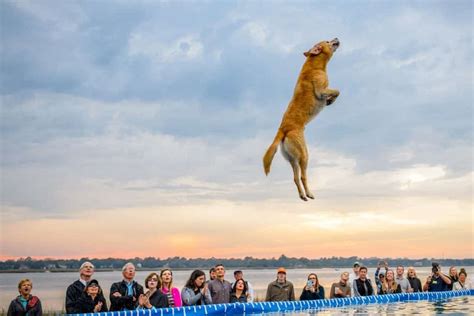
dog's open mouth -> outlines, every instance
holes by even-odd
[[[333,52],[339,47],[340,43],[338,39],[336,38],[332,40],[331,43]]]

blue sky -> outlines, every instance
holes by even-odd
[[[472,58],[472,1],[270,1],[252,2],[183,1],[2,1],[1,6],[2,184],[1,188],[3,257],[35,256],[73,256],[114,253],[114,243],[106,244],[104,249],[68,249],[65,244],[32,248],[18,243],[7,234],[26,224],[37,227],[30,232],[33,236],[46,225],[65,227],[57,232],[69,242],[76,241],[66,228],[88,224],[96,216],[110,219],[103,229],[111,232],[123,218],[111,220],[110,214],[121,214],[133,223],[132,215],[156,220],[154,224],[165,226],[159,219],[168,215],[177,246],[169,249],[157,242],[150,231],[150,244],[163,254],[195,256],[194,252],[182,246],[192,239],[212,240],[212,234],[191,228],[203,210],[216,210],[207,217],[209,224],[233,223],[238,213],[237,225],[249,225],[248,220],[257,214],[285,221],[291,215],[290,225],[303,228],[309,223],[322,231],[311,238],[318,241],[328,227],[345,227],[346,221],[371,219],[383,226],[386,220],[417,214],[412,221],[424,237],[445,223],[447,236],[453,227],[462,226],[460,238],[471,240],[470,245],[460,245],[452,254],[447,250],[397,250],[397,254],[410,256],[448,253],[453,257],[472,252],[472,152],[473,121]],[[260,159],[272,140],[291,95],[307,49],[318,41],[339,37],[341,45],[328,66],[330,86],[342,92],[336,103],[321,113],[305,130],[310,153],[310,185],[319,198],[305,204],[299,201],[291,177],[290,167],[278,153],[269,177],[264,176]],[[264,239],[250,254],[266,256],[290,253],[312,256],[293,241],[282,247]],[[240,256],[239,245],[224,245],[212,255]],[[321,255],[354,255],[351,247],[320,249]],[[271,228],[257,223],[252,238],[258,239]],[[362,254],[372,255],[368,241],[355,242]],[[431,242],[429,237],[416,241],[421,245]],[[148,254],[144,246],[132,254]],[[405,234],[404,226],[392,233]]]

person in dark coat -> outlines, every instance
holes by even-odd
[[[248,289],[247,284],[243,279],[240,279],[235,282],[231,292],[230,299],[230,303],[247,303],[248,299],[249,293],[247,293]]]
[[[95,313],[106,312],[108,311],[107,304],[105,298],[102,294],[102,290],[97,280],[94,279],[88,282],[82,295],[79,299],[77,305],[78,311],[81,313]]]
[[[110,290],[110,298],[111,304],[110,311],[115,311],[134,310],[138,307],[139,303],[138,299],[143,292],[143,287],[134,280],[135,274],[135,266],[129,262],[122,267],[123,280],[119,282],[113,283]]]
[[[373,286],[372,285],[371,281],[367,277],[367,267],[363,267],[365,266],[359,268],[359,277],[353,281],[353,287],[354,295],[355,297],[362,296],[368,296],[375,295]]]
[[[32,282],[28,279],[23,279],[18,283],[18,288],[20,295],[13,300],[12,300],[8,309],[7,316],[42,316],[42,309],[41,302],[38,297],[31,295],[32,286]]]
[[[409,267],[407,271],[407,278],[414,293],[415,292],[422,292],[422,285],[420,279],[417,277],[415,269],[413,267]]]
[[[169,307],[168,296],[161,292],[162,281],[159,275],[153,272],[149,274],[145,280],[145,286],[148,290],[146,293],[139,296],[139,308],[149,309],[154,307],[159,308]]]
[[[71,314],[80,313],[77,303],[82,296],[84,292],[87,282],[91,280],[94,273],[94,265],[90,262],[86,261],[79,267],[80,278],[74,282],[67,288],[65,302],[66,313]],[[101,292],[100,296],[102,296],[105,302],[105,298]]]
[[[323,286],[320,285],[318,279],[317,275],[314,273],[312,273],[308,275],[307,282],[306,286],[303,289],[302,293],[300,297],[300,300],[314,300],[323,299],[325,298],[325,294]]]

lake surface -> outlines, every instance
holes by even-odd
[[[347,307],[314,311],[307,311],[283,313],[260,314],[263,316],[273,316],[292,315],[296,316],[325,315],[436,315],[440,314],[459,315],[474,315],[474,296],[447,299],[438,301],[429,301],[409,302],[385,304],[376,304],[353,307]]]
[[[31,279],[33,283],[33,294],[38,296],[41,300],[45,311],[60,311],[64,309],[65,294],[67,287],[79,277],[78,272],[66,272],[62,273],[0,273],[0,308],[7,309],[11,300],[18,295],[17,286],[20,279],[27,278]],[[324,269],[287,269],[287,279],[294,284],[296,297],[298,299],[305,284],[308,274],[313,272],[317,274],[320,280],[320,284],[324,286],[326,295],[328,297],[331,284],[338,281],[342,272],[346,271],[351,272],[352,268],[342,269],[337,269],[326,268]],[[244,273],[244,278],[251,283],[256,293],[257,298],[264,300],[268,284],[276,279],[276,269],[260,269],[256,270],[250,269],[243,269]],[[107,272],[97,272],[93,275],[100,283],[106,297],[108,299],[111,284],[121,280],[121,271],[109,271]],[[185,270],[181,271],[173,271],[174,281],[174,285],[180,289],[184,286],[192,271],[193,270]],[[423,282],[431,271],[431,267],[422,267],[416,269],[418,277]],[[142,285],[145,278],[152,271],[137,271],[135,279]],[[226,271],[226,280],[233,281],[233,269]],[[375,268],[369,268],[369,278],[374,281]],[[474,274],[474,267],[465,267],[469,277]],[[448,268],[443,266],[443,270],[445,273]],[[203,270],[207,273],[208,269]]]

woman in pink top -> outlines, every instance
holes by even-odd
[[[180,307],[182,306],[182,302],[180,293],[179,289],[173,287],[172,283],[173,279],[172,272],[170,269],[164,269],[160,271],[160,276],[162,280],[162,284],[161,291],[166,295],[167,295],[170,308],[171,307]]]

